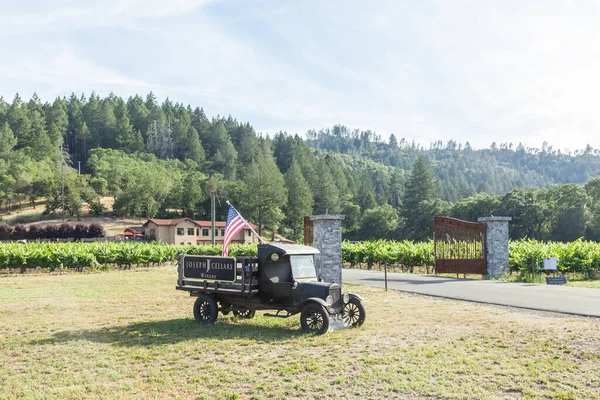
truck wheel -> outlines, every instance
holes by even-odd
[[[307,333],[324,334],[329,330],[329,314],[321,304],[311,303],[304,307],[301,313],[300,319],[302,330]]]
[[[194,304],[194,316],[197,323],[202,324],[214,323],[217,319],[218,311],[217,304],[215,300],[212,296],[204,295],[199,295],[196,300]]]
[[[366,313],[365,309],[360,300],[356,298],[352,298],[343,308],[343,319],[345,324],[353,327],[357,327],[361,326],[364,322],[366,317]]]
[[[241,319],[252,319],[255,315],[256,311],[255,310],[243,309],[235,309],[233,312],[234,316]]]

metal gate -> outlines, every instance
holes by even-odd
[[[442,273],[471,274],[486,274],[485,251],[486,225],[482,223],[469,222],[447,217],[434,217],[434,239],[435,273]]]
[[[305,216],[304,219],[304,245],[311,246],[313,246],[314,239],[313,236],[313,223],[310,216]]]

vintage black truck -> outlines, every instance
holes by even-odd
[[[314,263],[314,254],[319,254],[319,250],[309,246],[271,243],[258,245],[257,257],[224,257],[183,255],[179,257],[177,290],[188,291],[191,296],[197,297],[193,308],[196,321],[201,324],[214,323],[220,311],[224,316],[231,312],[239,318],[252,318],[257,310],[275,310],[276,314],[264,314],[273,317],[287,318],[299,313],[302,331],[320,334],[326,333],[330,327],[330,318],[338,318],[347,326],[361,326],[365,320],[365,310],[360,296],[349,293],[341,294],[341,285],[318,281]]]

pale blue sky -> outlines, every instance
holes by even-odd
[[[522,143],[539,148],[544,140],[558,148],[600,147],[600,116],[597,99],[600,88],[600,3],[595,1],[465,1],[318,1],[216,0],[14,1],[0,0],[0,94],[10,101],[17,91],[26,99],[35,91],[44,101],[73,92],[89,94],[93,89],[102,96],[112,92],[125,97],[153,90],[158,97],[203,107],[209,116],[229,114],[242,121],[249,121],[259,132],[272,133],[282,130],[296,134],[341,123],[352,128],[371,129],[387,138],[390,133],[425,144],[438,140],[470,141],[475,147],[488,147],[492,141]]]

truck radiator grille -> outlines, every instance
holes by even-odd
[[[339,302],[341,297],[341,287],[336,287],[338,288],[331,288],[330,291],[330,295],[332,296],[333,300],[333,304],[335,304]]]

